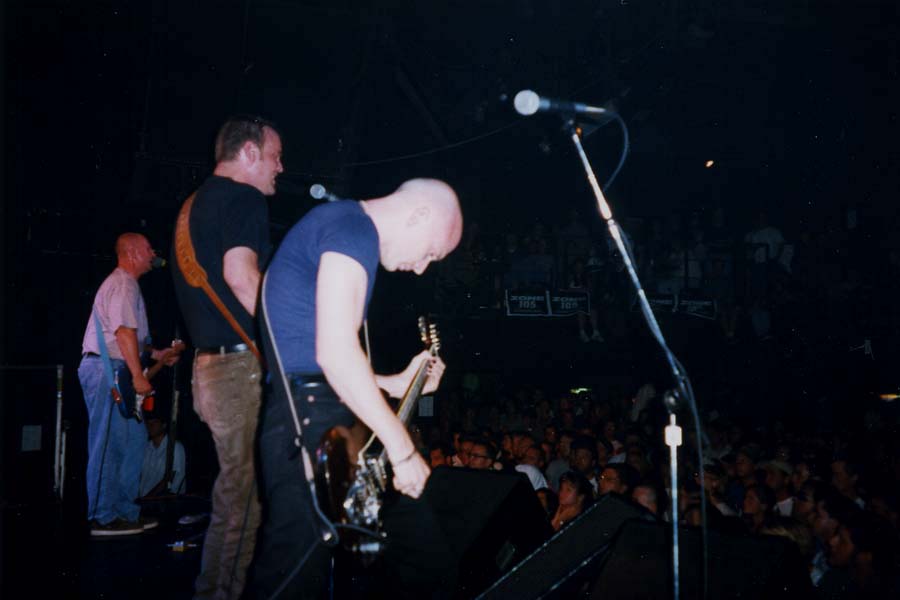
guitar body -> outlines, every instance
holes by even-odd
[[[118,388],[118,395],[115,386],[112,391],[116,405],[121,415],[127,419],[132,418],[142,423],[142,410],[152,410],[154,400],[152,393],[144,397],[139,397],[134,388],[132,375],[127,365],[123,365],[114,370],[114,375]],[[145,370],[149,367],[151,360],[151,351],[145,351],[140,355],[141,365]]]
[[[143,411],[152,411],[154,407],[154,397],[153,392],[143,396],[136,393],[134,388],[132,375],[127,365],[123,365],[113,371],[118,388],[118,393],[115,385],[110,391],[121,415],[126,419],[133,418],[139,422],[143,419],[142,415]],[[141,365],[148,380],[152,379],[164,365],[159,361],[152,365],[152,347],[147,345],[140,356]],[[177,339],[172,341],[172,347],[178,355],[187,347],[182,341]]]
[[[315,465],[315,481],[318,504],[329,519],[334,522],[347,522],[347,516],[342,504],[346,497],[356,470],[356,466],[349,449],[348,437],[341,431],[342,427],[335,427],[327,431],[316,450]]]
[[[315,483],[317,499],[320,508],[332,522],[345,524],[366,530],[377,537],[375,541],[356,529],[346,529],[341,534],[342,545],[349,550],[361,554],[377,554],[382,548],[380,541],[382,537],[380,512],[384,496],[390,487],[390,475],[388,462],[384,449],[376,454],[369,453],[376,436],[371,435],[365,445],[361,443],[369,433],[364,426],[358,423],[353,428],[337,427],[330,429],[324,436],[316,450],[315,465]],[[427,365],[423,361],[400,404],[398,415],[402,422],[407,423],[427,377]],[[424,318],[419,317],[420,335],[434,356],[439,347],[435,326],[427,327]]]

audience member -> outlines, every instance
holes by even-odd
[[[441,466],[448,466],[450,463],[452,452],[452,448],[447,444],[439,441],[431,443],[429,450],[429,461],[431,469]]]
[[[602,471],[599,478],[598,496],[609,493],[616,493],[625,496],[630,496],[633,488],[636,484],[639,478],[637,471],[628,464],[620,463],[607,465]]]
[[[514,467],[515,471],[522,473],[527,477],[534,490],[536,490],[548,487],[547,482],[544,476],[538,468],[529,464],[519,464]]]
[[[659,495],[655,486],[645,483],[643,483],[636,486],[632,494],[632,498],[639,504],[656,516],[660,516],[659,501]]]
[[[558,498],[558,508],[551,520],[551,526],[557,531],[580,515],[593,501],[593,493],[591,485],[583,475],[576,471],[569,471],[560,477],[560,492]]]
[[[793,511],[793,506],[795,499],[790,490],[790,478],[793,473],[793,469],[791,465],[781,460],[773,460],[765,464],[766,477],[765,484],[771,489],[775,496],[776,502],[774,509],[775,515],[790,517]]]
[[[469,454],[469,460],[468,467],[473,469],[484,470],[493,469],[496,453],[491,443],[486,441],[475,440],[472,445]]]
[[[569,430],[563,430],[559,435],[558,441],[556,445],[556,457],[546,466],[546,473],[548,481],[552,490],[558,491],[559,487],[559,479],[561,475],[572,468],[570,464],[571,444],[575,437],[574,433]]]
[[[756,472],[756,463],[758,459],[758,451],[754,445],[745,445],[737,451],[734,462],[734,478],[728,485],[726,492],[726,501],[736,510],[742,510],[744,495],[747,488],[758,483]]]
[[[752,533],[759,533],[764,526],[770,522],[771,518],[774,514],[775,496],[771,489],[763,485],[758,484],[754,484],[746,488],[743,504],[742,516],[745,522]]]
[[[854,463],[844,458],[840,458],[832,462],[831,467],[831,483],[840,493],[854,502],[861,508],[865,508],[865,502],[859,495],[857,488],[859,477],[859,467]]]
[[[571,445],[571,454],[570,463],[572,470],[576,471],[582,475],[590,484],[595,495],[598,493],[599,485],[598,472],[597,474],[596,446],[592,439],[587,436],[580,436],[573,441]]]
[[[168,423],[155,414],[145,415],[144,423],[147,430],[148,438],[144,451],[140,482],[139,493],[140,497],[154,496],[168,493],[177,494],[184,493],[186,487],[185,478],[185,454],[183,445],[178,441],[174,441],[172,471],[168,480],[166,471],[168,447],[169,443],[168,428]]]

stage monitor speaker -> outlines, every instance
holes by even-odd
[[[489,471],[441,467],[434,470],[429,480],[424,497],[431,506],[439,526],[451,551],[458,561],[456,598],[472,598],[554,534],[547,517],[527,477],[520,473]]]
[[[711,599],[770,600],[799,600],[811,597],[813,591],[807,569],[795,545],[784,538],[772,536],[729,535],[708,531],[709,576],[707,597]],[[653,600],[672,597],[671,527],[667,524],[630,520],[623,526],[592,585],[591,598],[607,600]],[[680,528],[680,598],[703,598],[701,532],[697,529]]]
[[[585,582],[585,571],[602,557],[624,522],[630,519],[647,517],[647,512],[624,499],[611,495],[602,497],[587,510],[522,561],[479,596],[479,600],[501,600],[509,598],[539,598],[551,595],[564,595],[564,591],[571,589],[573,581]]]

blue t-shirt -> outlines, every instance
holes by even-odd
[[[345,255],[357,261],[367,273],[366,310],[370,301],[379,262],[379,238],[373,222],[356,201],[340,201],[317,206],[292,227],[271,261],[265,279],[262,296],[274,343],[279,353],[285,373],[322,373],[315,359],[315,310],[316,284],[320,259],[323,253],[330,251]]]

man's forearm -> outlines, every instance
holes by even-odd
[[[140,354],[139,347],[135,330],[124,326],[118,328],[115,334],[116,340],[120,351],[133,377],[136,377],[144,372],[140,360]]]
[[[393,398],[402,398],[405,392],[405,389],[401,389],[403,386],[403,382],[401,381],[400,374],[384,375],[375,374],[376,383],[378,387],[388,393],[389,396]]]
[[[375,433],[382,442],[391,460],[403,459],[410,451],[415,449],[404,426],[383,399],[363,353],[359,352],[351,352],[343,356],[339,366],[332,366],[326,361],[319,361],[324,373],[335,392],[354,414]]]

